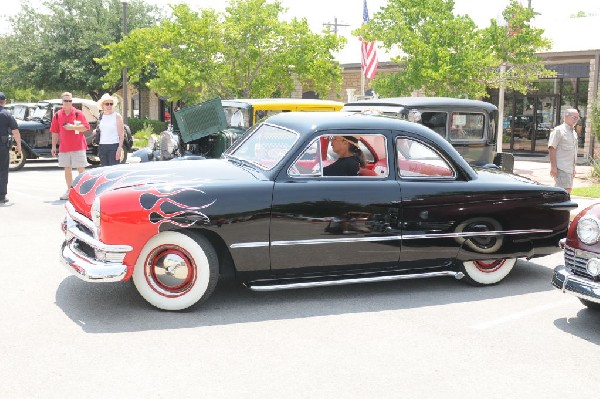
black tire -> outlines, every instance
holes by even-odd
[[[211,295],[217,284],[219,277],[219,264],[217,254],[210,242],[204,237],[200,235],[189,235],[173,231],[167,231],[158,234],[150,239],[143,248],[139,256],[132,276],[136,289],[144,299],[157,308],[165,310],[181,310],[202,303]]]
[[[19,156],[16,150],[16,146],[13,142],[9,151],[9,171],[17,171],[21,169],[25,166],[26,162],[26,155],[23,150]]]
[[[589,309],[595,311],[600,311],[600,303],[592,302],[585,299],[579,298],[579,299],[583,305],[584,305]]]

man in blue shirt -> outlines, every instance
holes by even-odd
[[[8,110],[4,108],[6,101],[6,97],[4,93],[0,92],[0,204],[4,204],[9,201],[6,197],[7,192],[8,176],[10,156],[10,150],[11,142],[9,139],[9,134],[12,134],[15,140],[16,150],[19,155],[22,151],[21,146],[21,139],[16,120]]]

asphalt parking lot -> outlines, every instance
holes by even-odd
[[[91,284],[79,280],[62,267],[58,260],[64,202],[58,199],[64,190],[63,173],[53,162],[31,162],[23,170],[9,175],[9,205],[0,207],[0,257],[5,276],[0,281],[0,398],[63,398],[67,397],[110,398],[227,398],[250,397],[273,398],[471,398],[592,397],[598,392],[597,371],[600,366],[600,315],[586,309],[575,299],[550,287],[552,268],[563,260],[560,254],[518,262],[510,276],[498,286],[475,288],[450,278],[441,278],[266,293],[251,292],[235,284],[221,284],[211,298],[200,307],[177,313],[157,311],[140,298],[130,283]]]

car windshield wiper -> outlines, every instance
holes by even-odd
[[[231,155],[224,155],[226,159],[235,164],[241,166],[252,167],[250,168],[255,169],[258,167],[256,166],[260,167],[261,166],[251,161],[244,159],[235,157]]]

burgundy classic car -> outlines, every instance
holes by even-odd
[[[76,177],[67,202],[61,258],[73,274],[88,282],[114,282],[132,279],[138,292],[152,305],[167,310],[181,310],[208,299],[220,278],[233,278],[253,290],[261,291],[430,277],[451,276],[476,285],[497,284],[509,274],[517,259],[544,256],[559,251],[558,241],[566,236],[570,209],[577,206],[562,188],[542,186],[530,180],[495,169],[473,169],[446,140],[422,125],[384,116],[329,112],[301,113],[278,113],[253,127],[219,159],[189,160],[123,165],[94,169]],[[348,141],[361,160],[352,176],[327,175],[326,166],[336,162],[337,152],[329,151],[333,143],[339,146]]]
[[[555,268],[552,282],[553,286],[565,292],[576,296],[587,307],[594,310],[600,310],[600,204],[595,204],[585,209],[578,214],[570,225],[566,239],[561,240],[560,246],[564,248],[564,264]]]

